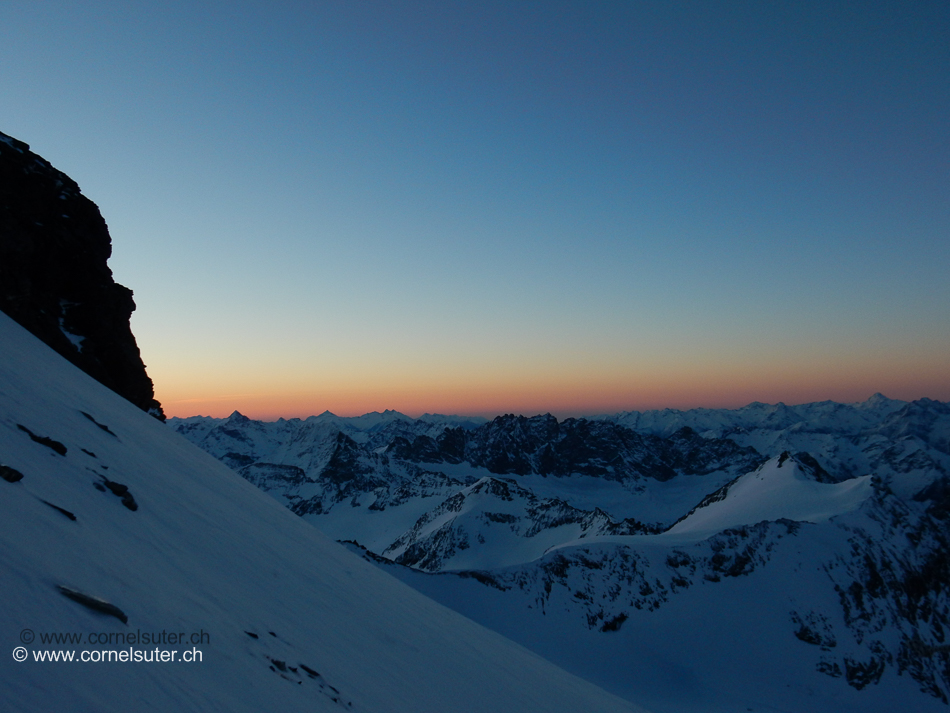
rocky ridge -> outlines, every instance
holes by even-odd
[[[130,317],[135,308],[132,291],[115,282],[107,263],[111,253],[111,236],[97,206],[82,194],[77,183],[29,150],[29,145],[0,132],[0,309],[90,376],[157,418],[164,418],[130,327]]]

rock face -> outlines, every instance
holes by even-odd
[[[144,410],[165,420],[130,327],[130,317],[135,307],[131,290],[115,282],[107,263],[111,253],[111,237],[97,206],[81,193],[77,183],[29,150],[28,145],[0,132],[0,309],[86,373]]]
[[[496,474],[529,475],[564,477],[577,474],[620,481],[630,478],[652,478],[659,481],[667,481],[679,473],[699,475],[740,464],[753,467],[763,460],[753,448],[742,448],[729,439],[704,439],[688,427],[683,427],[668,438],[648,434],[642,435],[626,427],[605,421],[569,418],[560,423],[551,414],[529,417],[507,414],[474,429],[448,428],[435,438],[422,434],[412,441],[402,438],[392,441],[386,452],[398,458],[427,463],[467,463]]]

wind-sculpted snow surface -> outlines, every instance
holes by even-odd
[[[7,317],[0,314],[0,588],[3,598],[0,631],[7,647],[0,673],[0,709],[14,713],[45,711],[228,711],[342,711],[387,713],[613,711],[640,710],[426,598],[348,552],[150,416],[72,366]],[[297,482],[299,472],[276,470],[269,483]]]
[[[392,412],[373,416],[371,430],[327,415],[294,423],[292,440],[272,435],[292,422],[259,425],[236,414],[229,419],[171,419],[177,428],[330,535],[425,593],[607,689],[660,711],[839,711],[946,710],[950,682],[946,553],[950,497],[950,407],[927,399],[907,403],[876,396],[861,404],[751,405],[743,409],[630,413],[590,420],[503,416],[485,424],[416,421]]]

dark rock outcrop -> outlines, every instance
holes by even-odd
[[[508,414],[473,429],[448,428],[435,438],[422,434],[411,440],[404,437],[394,438],[385,452],[392,457],[422,463],[459,463],[465,461],[496,474],[528,475],[532,473],[562,477],[579,474],[614,480],[650,478],[665,482],[678,474],[700,475],[724,468],[740,466],[750,470],[767,460],[750,447],[743,447],[728,439],[703,437],[685,426],[668,438],[649,434],[640,434],[626,427],[603,420],[569,419],[559,422],[550,414],[527,417]]]
[[[0,478],[10,483],[14,483],[23,479],[23,474],[19,471],[6,465],[0,464]]]
[[[131,290],[115,282],[107,263],[111,253],[111,237],[97,206],[81,193],[77,183],[29,150],[29,146],[0,132],[0,309],[86,373],[144,410],[165,420],[130,327],[130,316],[135,307]]]
[[[69,599],[80,604],[89,609],[119,619],[122,623],[127,624],[128,618],[126,614],[118,607],[102,599],[84,593],[74,589],[59,585],[57,588],[59,592]]]

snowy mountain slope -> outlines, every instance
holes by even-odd
[[[0,631],[9,648],[24,646],[28,661],[7,660],[0,669],[0,689],[5,710],[123,711],[128,710],[184,711],[341,710],[366,711],[594,711],[633,710],[630,706],[427,599],[353,556],[163,425],[75,369],[7,318],[0,314],[0,535],[0,573],[4,603]],[[150,650],[156,647],[116,642],[128,635],[162,631],[198,633],[197,644],[162,643],[159,649],[201,651],[201,662],[41,662],[33,657],[43,650]],[[85,637],[81,644],[42,644],[43,635],[74,632]],[[88,634],[101,634],[110,645],[88,642]]]
[[[867,475],[839,483],[823,483],[816,479],[814,471],[786,452],[777,458],[772,459],[754,471],[743,475],[709,496],[666,532],[672,536],[691,535],[701,539],[730,528],[766,521],[789,520],[800,522],[822,522],[858,507],[872,495],[871,476]]]
[[[541,499],[512,480],[486,477],[460,490],[418,519],[414,526],[381,552],[384,557],[427,571],[494,568],[532,561],[565,542],[603,534],[626,535],[650,531],[649,527],[631,519],[617,522],[601,510],[585,511],[577,509],[558,499]]]
[[[948,653],[943,641],[950,604],[947,597],[946,526],[929,519],[921,505],[908,508],[881,490],[858,508],[821,523],[769,522],[729,529],[708,538],[663,535],[593,538],[557,550],[532,563],[496,570],[426,574],[372,556],[371,560],[423,592],[540,653],[560,665],[620,695],[633,696],[656,711],[783,711],[787,713],[925,711],[946,711]],[[909,550],[903,537],[913,537],[917,545]]]

